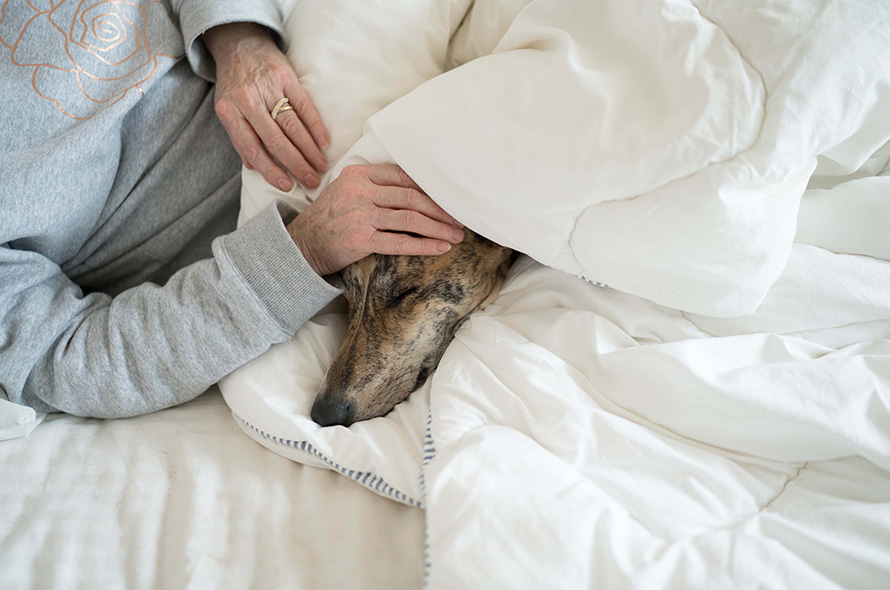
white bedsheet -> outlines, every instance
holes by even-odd
[[[464,19],[467,3],[422,1],[384,11],[382,2],[302,1],[289,24],[294,40],[291,56],[335,137],[330,178],[349,163],[396,161],[448,211],[477,231],[527,253],[512,269],[499,300],[461,328],[430,382],[387,417],[351,426],[320,429],[306,417],[319,380],[343,330],[342,310],[329,310],[296,336],[220,383],[227,401],[250,435],[289,458],[328,466],[392,498],[426,507],[428,588],[881,588],[890,577],[890,78],[890,11],[884,1],[853,1],[476,1]],[[281,195],[246,171],[243,212],[246,217],[277,195],[305,205],[317,192]],[[347,33],[317,25],[327,15],[348,23]],[[577,280],[572,273],[614,287],[606,290]]]
[[[379,497],[329,471],[305,467],[266,451],[243,436],[217,390],[183,406],[132,419],[107,421],[52,415],[30,436],[0,443],[0,587],[4,590],[47,589],[181,589],[266,588],[383,590],[420,587],[423,573],[423,513]]]

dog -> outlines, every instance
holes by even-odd
[[[328,370],[311,410],[311,418],[321,426],[339,425],[348,426],[355,422],[384,415],[422,385],[436,367],[458,328],[476,310],[486,306],[497,297],[517,253],[466,229],[464,239],[440,256],[371,255],[349,266],[341,272],[348,306],[348,325],[343,341]]]

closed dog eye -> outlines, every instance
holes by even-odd
[[[391,298],[385,305],[389,308],[393,308],[401,304],[404,300],[418,291],[418,287],[412,287],[401,292],[397,295]]]

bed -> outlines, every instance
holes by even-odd
[[[346,325],[344,303],[336,300],[286,342],[229,375],[212,392],[180,408],[112,424],[52,415],[30,435],[0,444],[4,514],[0,520],[0,586],[96,585],[188,587],[667,588],[881,588],[890,577],[890,13],[884,2],[694,1],[418,0],[408,3],[301,0],[288,18],[289,55],[332,134],[327,183],[349,164],[396,162],[450,213],[479,233],[522,252],[496,301],[462,326],[431,379],[387,416],[347,427],[320,428],[307,418],[313,398]],[[305,208],[322,190],[280,193],[247,169],[243,172],[242,223],[277,198]]]
[[[243,436],[218,390],[211,390],[188,404],[149,415],[111,422],[53,414],[28,437],[4,441],[0,449],[0,588],[7,590],[50,588],[166,588],[362,588],[370,590],[420,587],[423,574],[423,513],[376,495],[330,471],[304,466],[269,452]]]

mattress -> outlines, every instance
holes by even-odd
[[[358,588],[370,590],[421,587],[423,574],[424,514],[418,509],[390,501],[331,471],[304,466],[269,452],[242,434],[216,388],[183,406],[127,420],[103,421],[53,414],[28,437],[2,442],[0,453],[0,588],[7,590],[31,589],[162,588],[167,589],[272,588]]]

